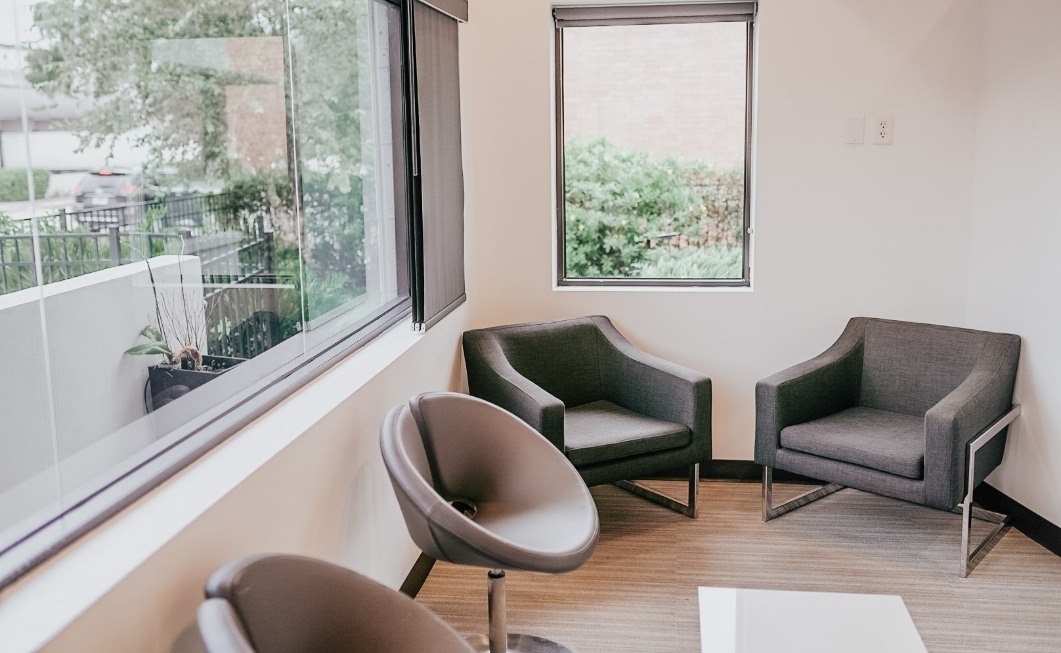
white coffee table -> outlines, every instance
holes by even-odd
[[[699,587],[699,598],[702,653],[804,653],[925,653],[925,648],[901,597],[888,595],[850,594]]]

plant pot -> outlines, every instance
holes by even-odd
[[[155,410],[216,378],[233,367],[245,361],[246,359],[220,356],[202,355],[203,365],[211,370],[187,370],[164,365],[156,365],[149,367],[149,377],[145,400],[148,412]]]

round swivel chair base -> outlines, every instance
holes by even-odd
[[[570,649],[553,641],[531,635],[519,634],[508,634],[507,653],[573,653]],[[478,635],[470,637],[466,640],[477,653],[489,653],[489,643],[486,635]]]

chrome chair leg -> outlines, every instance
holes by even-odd
[[[695,520],[698,515],[697,503],[699,488],[699,463],[688,467],[688,502],[684,504],[668,496],[633,481],[623,480],[614,482],[615,485],[642,498],[680,513]]]
[[[762,517],[765,522],[785,514],[844,488],[836,483],[831,483],[804,493],[778,506],[773,506],[772,499],[773,469],[769,466],[764,466],[762,484]]]
[[[979,508],[973,501],[973,493],[976,483],[976,454],[1019,416],[1021,409],[1020,405],[1014,405],[1010,410],[987,428],[969,444],[969,450],[967,458],[966,495],[955,511],[960,511],[962,516],[961,551],[959,569],[959,573],[962,578],[966,578],[979,562],[981,554],[985,556],[1001,538],[1008,525],[1009,516]],[[973,517],[996,524],[995,528],[979,543],[970,554],[969,550],[972,521]]]
[[[1009,516],[1003,514],[985,510],[971,502],[971,497],[968,495],[956,511],[960,510],[962,517],[961,555],[959,573],[962,578],[966,578],[979,562],[981,558],[981,554],[985,556],[997,543],[1001,538],[1009,524]],[[978,519],[996,524],[995,528],[978,544],[972,552],[969,551],[972,522],[973,518]]]

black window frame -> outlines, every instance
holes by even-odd
[[[159,446],[140,451],[114,465],[103,478],[63,498],[64,506],[58,511],[50,507],[25,520],[33,525],[23,528],[24,533],[0,549],[0,591],[8,588],[28,573],[175,475],[394,325],[409,320],[412,313],[412,301],[407,282],[397,298],[302,354],[274,369],[237,394],[204,411],[200,416],[162,434]],[[404,140],[405,216],[395,216],[410,229],[417,196],[419,171],[413,165],[419,137],[413,125],[415,78],[410,71],[410,59],[413,51],[411,15],[414,0],[376,0],[399,8],[401,24],[401,77],[402,107],[392,115],[401,117]],[[399,275],[419,275],[410,251],[401,252],[398,259]]]
[[[566,267],[566,216],[564,159],[565,154],[564,113],[564,63],[563,34],[565,29],[578,29],[578,26],[562,27],[557,24],[554,28],[554,121],[555,135],[556,259],[555,282],[558,287],[584,287],[741,288],[750,288],[752,284],[751,255],[751,242],[754,232],[751,222],[751,203],[754,96],[754,84],[756,20],[746,20],[746,77],[743,226],[742,251],[743,263],[741,279],[680,279],[619,277],[605,278],[588,278],[568,277]],[[723,18],[704,17],[692,20],[687,18],[659,19],[641,24],[673,24],[730,22]],[[606,27],[612,24],[606,20],[586,20],[580,26],[588,27]],[[624,9],[648,8],[652,5],[623,5]]]

